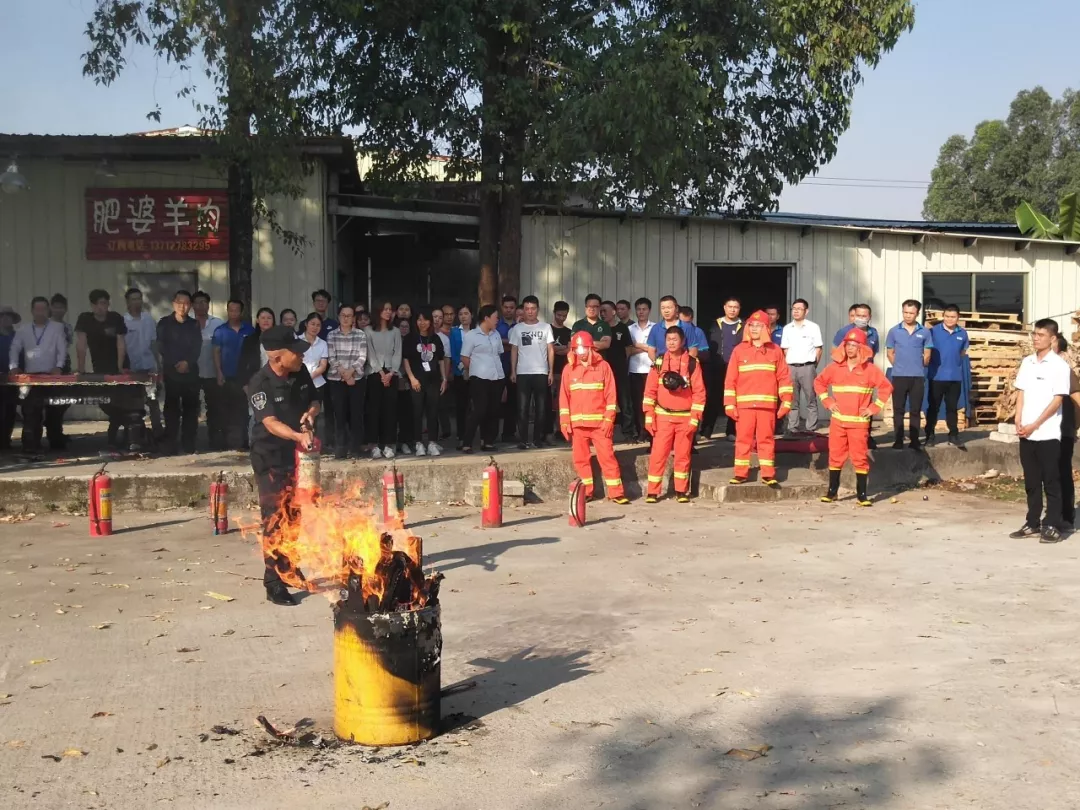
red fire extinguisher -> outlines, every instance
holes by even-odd
[[[586,495],[584,484],[580,478],[576,478],[570,485],[569,490],[569,525],[572,527],[584,527],[586,520],[586,507],[588,499]]]
[[[306,451],[297,445],[295,453],[295,485],[297,496],[301,498],[313,499],[319,490],[320,484],[321,456],[321,444],[318,438],[314,438],[311,449]]]
[[[111,477],[105,472],[104,466],[92,476],[89,486],[89,500],[88,507],[90,536],[95,537],[112,535]]]
[[[500,528],[503,522],[502,473],[495,461],[491,459],[488,466],[482,472],[481,507],[482,528]]]
[[[228,534],[228,485],[224,480],[223,473],[219,473],[216,480],[211,483],[210,492],[210,510],[214,527],[213,534],[218,535]]]
[[[390,469],[386,470],[381,478],[382,498],[382,522],[386,528],[403,528],[405,519],[404,512],[404,499],[405,495],[403,474],[398,472],[395,465]]]

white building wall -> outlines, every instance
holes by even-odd
[[[30,183],[30,190],[12,195],[0,194],[0,304],[9,304],[26,317],[31,297],[61,292],[69,298],[70,320],[88,308],[88,292],[96,287],[108,290],[113,298],[113,309],[123,310],[122,294],[128,285],[129,272],[175,272],[194,269],[198,271],[198,286],[211,294],[214,314],[224,317],[228,291],[227,262],[221,261],[170,260],[166,261],[119,260],[103,261],[85,259],[86,231],[85,192],[88,187],[132,187],[221,188],[224,196],[226,182],[206,163],[193,161],[118,164],[115,179],[96,176],[96,164],[55,160],[19,160],[19,167]],[[306,193],[302,198],[272,201],[282,226],[302,233],[311,241],[300,255],[295,254],[263,224],[257,232],[254,245],[253,296],[254,306],[291,307],[306,314],[311,305],[310,292],[329,285],[325,206],[326,170],[319,170],[305,180]]]
[[[907,298],[922,299],[922,275],[933,271],[1027,273],[1026,311],[1029,320],[1053,316],[1071,335],[1070,315],[1080,306],[1080,255],[1066,256],[1062,246],[1034,244],[1027,251],[1016,251],[1014,241],[981,239],[969,249],[960,238],[928,235],[922,244],[914,244],[909,233],[875,233],[869,241],[862,243],[856,230],[814,228],[804,237],[799,226],[752,224],[744,234],[737,223],[692,220],[593,218],[536,214],[525,217],[523,225],[521,293],[538,295],[545,309],[560,298],[571,304],[570,322],[583,316],[584,295],[593,291],[610,300],[648,296],[655,304],[666,293],[697,307],[697,264],[791,265],[793,295],[810,301],[810,316],[829,337],[846,322],[849,304],[864,300],[874,308],[873,323],[883,332],[900,320],[900,303]]]

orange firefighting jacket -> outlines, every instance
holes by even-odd
[[[768,339],[759,347],[755,347],[749,339],[749,332],[745,332],[744,341],[735,347],[728,363],[724,389],[724,407],[726,412],[742,409],[761,409],[776,412],[780,409],[791,410],[793,390],[789,369],[782,350]]]
[[[614,423],[616,416],[616,383],[610,367],[595,350],[590,350],[588,362],[583,362],[576,354],[570,353],[567,365],[562,374],[561,383],[559,421],[561,430],[567,428],[592,428]]]
[[[694,358],[692,371],[690,353],[684,350],[678,358],[673,358],[671,351],[664,354],[649,371],[643,398],[643,409],[646,425],[653,425],[656,417],[664,417],[672,421],[688,421],[690,426],[697,428],[705,407],[706,390],[699,362]],[[689,382],[689,386],[675,391],[669,390],[661,384],[662,375],[670,371],[680,375]]]
[[[831,418],[841,425],[868,424],[871,418],[859,415],[863,409],[869,408],[872,414],[880,413],[894,388],[881,370],[869,360],[863,360],[853,369],[849,369],[846,356],[836,360],[834,350],[834,360],[815,378],[814,389],[825,408],[831,410],[835,405],[841,414],[833,414]],[[876,388],[877,398],[873,396]]]

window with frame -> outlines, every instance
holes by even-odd
[[[1015,314],[1025,322],[1026,273],[923,273],[923,309],[941,309],[947,305],[955,305],[963,312]]]

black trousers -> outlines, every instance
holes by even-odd
[[[206,406],[206,422],[210,449],[216,451],[225,449],[225,422],[228,412],[223,406],[223,399],[224,387],[217,385],[217,378],[200,378],[200,384]],[[243,420],[245,438],[247,431],[247,418]],[[247,409],[245,396],[245,414]]]
[[[561,385],[562,373],[556,373],[553,379],[553,383],[551,389],[551,405],[547,422],[546,430],[546,434],[558,437],[562,435],[558,433],[558,420],[559,402],[561,395]]]
[[[239,378],[227,378],[224,386],[219,387],[216,394],[217,406],[221,412],[219,416],[220,432],[221,449],[240,449],[247,446],[247,428],[248,424],[247,407],[247,396]]]
[[[1076,440],[1074,436],[1062,438],[1059,459],[1059,476],[1061,484],[1062,500],[1062,516],[1065,524],[1070,525],[1074,523],[1076,515],[1075,506],[1076,508],[1075,488],[1073,478],[1073,456]],[[1064,407],[1070,407],[1067,400]]]
[[[616,400],[618,407],[617,423],[624,437],[630,436],[632,432],[632,408],[628,375],[625,366],[620,372],[613,372],[616,385]]]
[[[66,438],[63,431],[63,421],[65,413],[70,406],[66,405],[46,405],[44,418],[45,422],[45,429],[50,441],[50,446],[54,449],[58,449],[66,444]],[[57,436],[57,443],[53,444],[52,437]]]
[[[921,411],[925,388],[923,376],[894,376],[892,380],[894,388],[892,397],[894,426],[897,440],[902,441],[904,436],[903,421],[906,404],[910,398],[910,405],[908,409],[909,439],[914,442],[918,442],[921,434]]]
[[[367,403],[368,435],[371,441],[381,447],[389,447],[394,444],[397,430],[398,384],[397,376],[392,378],[388,387],[383,385],[378,373],[367,376],[365,396]]]
[[[454,401],[455,419],[455,434],[459,442],[463,442],[464,438],[470,401],[468,380],[463,376],[454,376],[452,386],[452,392]]]
[[[533,416],[533,442],[539,444],[546,434],[547,427],[550,417],[551,396],[546,374],[518,374],[516,383],[517,403],[517,437],[519,444],[527,441],[530,412]]]
[[[1036,441],[1021,438],[1020,443],[1020,458],[1025,480],[1025,487],[1027,499],[1027,513],[1026,522],[1029,526],[1038,527],[1042,524],[1043,500],[1044,492],[1046,503],[1046,524],[1056,526],[1060,524],[1063,512],[1061,480],[1061,441],[1057,439]]]
[[[516,433],[517,401],[516,384],[507,379],[501,381],[504,385],[507,393],[506,400],[499,405],[502,419],[502,439],[506,442],[512,441]]]
[[[723,408],[723,394],[727,365],[723,363],[715,363],[705,370],[706,393],[707,397],[699,434],[701,438],[708,438],[715,432],[718,426],[725,435],[732,429]]]
[[[636,373],[628,373],[630,397],[630,434],[640,438],[644,432],[643,400],[648,374]]]
[[[928,410],[926,428],[927,437],[932,436],[935,431],[942,402],[944,401],[946,412],[945,417],[949,436],[956,439],[959,435],[958,424],[958,405],[962,386],[960,381],[930,381],[929,387]]]
[[[465,435],[462,441],[465,446],[471,447],[478,428],[480,432],[482,445],[491,445],[495,443],[498,432],[500,413],[502,409],[501,399],[505,380],[489,380],[472,377],[469,381],[469,388],[471,408],[467,417]]]
[[[401,388],[399,383],[398,390],[398,403],[396,407],[396,420],[397,424],[396,435],[396,442],[398,446],[407,446],[411,450],[411,446],[415,440],[413,433],[414,429],[412,391],[408,386]]]
[[[36,451],[42,448],[42,430],[46,420],[46,393],[40,389],[31,389],[27,396],[21,403],[22,424],[21,443],[24,451]],[[6,446],[10,445],[11,432],[14,422],[16,399],[12,399],[10,405],[11,409],[10,416],[11,422],[4,425],[0,443],[7,439]],[[62,439],[58,439],[56,434],[52,429],[49,433],[50,449],[58,449],[63,443]],[[17,388],[6,387],[11,394],[17,396]],[[3,406],[5,410],[9,407],[6,401]]]
[[[295,469],[276,468],[256,473],[255,478],[258,491],[262,526],[262,550],[265,567],[263,581],[266,586],[283,583],[279,572],[292,570],[294,564],[287,557],[273,550],[273,538],[279,529],[282,520],[293,514],[292,498],[295,475]]]
[[[165,440],[171,447],[175,447],[179,436],[180,447],[184,453],[195,453],[198,424],[200,379],[196,377],[167,377],[164,382],[165,388],[164,418],[165,424]]]
[[[0,450],[10,450],[12,435],[15,423],[18,403],[18,389],[13,386],[0,386]],[[23,432],[24,437],[23,442],[25,447],[26,423],[26,414],[27,408],[24,400],[23,411],[23,421],[24,425]],[[42,420],[44,417],[44,411],[42,407]],[[40,442],[40,429],[38,434]]]
[[[421,380],[421,391],[410,390],[414,442],[421,442],[423,434],[422,430],[426,423],[428,434],[427,438],[428,443],[436,442],[439,436],[439,426],[440,383],[425,380]]]
[[[454,410],[455,404],[453,388],[453,383],[455,378],[451,377],[449,383],[445,392],[440,395],[438,409],[439,439],[444,439],[448,438],[452,435],[451,424],[451,414]]]
[[[328,380],[326,387],[329,401],[333,402],[335,452],[342,457],[350,450],[354,455],[358,455],[364,442],[364,415],[366,378],[361,378],[351,386],[341,381]]]

